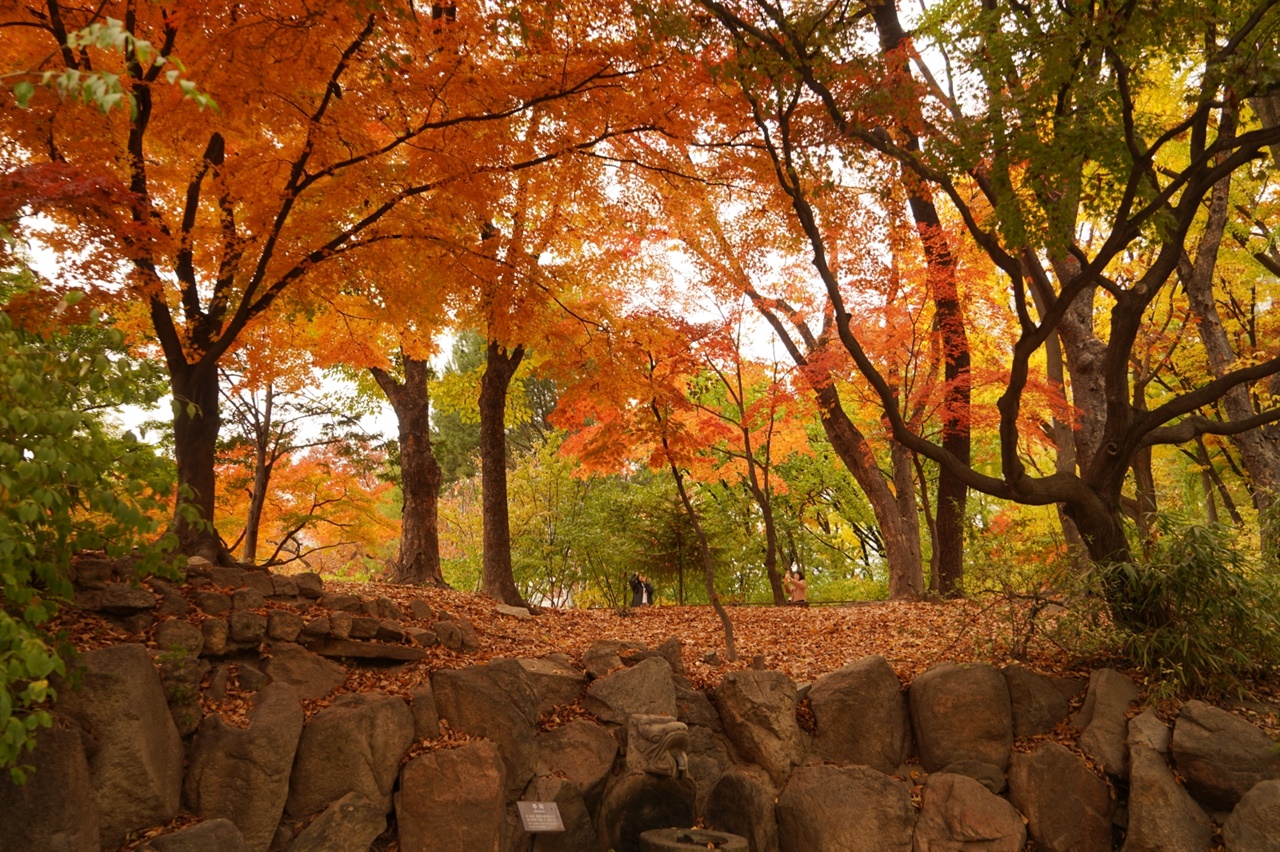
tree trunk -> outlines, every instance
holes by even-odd
[[[813,389],[819,405],[820,418],[829,442],[865,493],[876,517],[884,544],[889,576],[889,597],[893,600],[911,600],[922,596],[924,584],[917,523],[910,525],[900,512],[896,497],[890,489],[877,465],[869,443],[844,412],[835,388],[829,384]]]
[[[523,345],[509,351],[490,340],[487,351],[486,370],[482,378],[479,398],[483,523],[483,562],[481,590],[485,594],[510,605],[525,606],[525,602],[515,586],[512,569],[507,489],[507,473],[505,419],[506,397],[510,382],[524,355]]]
[[[934,304],[934,329],[942,346],[944,370],[941,447],[966,466],[971,460],[971,360],[965,320],[958,293],[955,262],[928,184],[908,168],[899,169],[926,260],[928,289]],[[940,467],[935,516],[936,534],[934,559],[937,591],[944,596],[963,595],[964,526],[968,485],[951,467]],[[896,2],[886,0],[871,9],[884,50],[903,73],[911,74],[906,56],[895,54],[907,37],[898,20]],[[918,151],[920,147],[914,126],[920,126],[922,111],[919,101],[906,104],[907,117],[898,127],[908,150]]]
[[[261,520],[273,464],[269,457],[274,397],[274,387],[269,383],[265,393],[262,416],[253,418],[255,463],[252,493],[246,521],[242,554],[242,561],[249,564],[255,564]]]
[[[228,556],[213,525],[216,480],[215,467],[216,445],[220,425],[217,364],[211,360],[201,360],[194,364],[170,365],[170,384],[177,409],[174,418],[175,457],[179,492],[173,527],[182,552],[190,556],[199,556],[215,562],[228,560]]]
[[[402,530],[394,580],[400,583],[445,587],[440,560],[438,524],[438,500],[443,478],[430,441],[429,365],[427,361],[403,356],[405,380],[401,384],[383,370],[371,367],[371,373],[388,398],[396,414],[401,457]]]
[[[726,648],[726,660],[733,663],[737,658],[733,626],[714,586],[715,570],[714,562],[705,532],[684,486],[683,477],[674,461],[670,461],[670,452],[665,434],[662,442],[667,451],[669,464],[681,502],[698,540],[707,597],[723,626]]]

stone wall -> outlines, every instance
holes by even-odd
[[[393,839],[406,851],[638,850],[642,830],[695,824],[744,836],[752,850],[949,850],[1095,850],[1210,850],[1219,842],[1233,852],[1280,849],[1280,753],[1265,732],[1238,716],[1200,702],[1187,702],[1172,727],[1137,705],[1138,691],[1125,676],[1105,668],[1084,681],[1053,678],[1016,666],[936,664],[904,688],[884,657],[867,656],[802,686],[769,669],[728,672],[712,695],[698,690],[684,675],[678,640],[653,649],[617,642],[597,642],[577,668],[568,658],[508,659],[425,673],[407,696],[370,692],[339,693],[306,719],[302,702],[325,699],[346,682],[349,667],[411,658],[445,638],[461,650],[476,640],[472,625],[426,609],[407,615],[389,601],[326,596],[319,581],[197,565],[185,593],[122,587],[107,577],[81,577],[81,604],[153,632],[159,651],[128,643],[85,653],[30,761],[37,769],[27,786],[0,785],[0,850],[94,850],[132,844],[150,850],[344,850],[383,848]],[[200,690],[225,690],[229,669],[254,698],[246,720],[201,714]],[[517,817],[517,801],[556,802],[565,831],[529,835]],[[181,607],[194,595],[199,613]]]

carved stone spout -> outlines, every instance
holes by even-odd
[[[666,715],[632,715],[628,720],[626,764],[629,771],[643,772],[666,777],[679,778],[687,775],[687,754],[690,744],[687,725]]]

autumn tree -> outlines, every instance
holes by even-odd
[[[1135,458],[1149,448],[1195,440],[1198,436],[1243,434],[1280,418],[1280,409],[1264,402],[1242,416],[1214,416],[1212,406],[1235,388],[1253,388],[1280,370],[1276,350],[1263,347],[1246,362],[1221,362],[1215,374],[1185,389],[1145,384],[1145,398],[1137,400],[1131,367],[1150,324],[1150,308],[1180,286],[1179,271],[1217,265],[1211,246],[1200,244],[1205,209],[1212,209],[1215,187],[1263,161],[1264,149],[1280,139],[1280,127],[1247,114],[1247,98],[1269,93],[1267,79],[1276,60],[1276,10],[1271,3],[1226,4],[1211,14],[1198,2],[1098,6],[999,6],[938,9],[928,20],[927,32],[951,60],[944,89],[908,39],[884,44],[890,61],[866,46],[895,4],[778,7],[763,1],[737,4],[707,3],[740,64],[751,64],[758,73],[741,79],[744,109],[763,102],[784,107],[758,114],[759,137],[810,243],[814,268],[827,287],[839,340],[875,392],[896,439],[981,492],[1026,504],[1064,504],[1095,562],[1107,568],[1131,559],[1122,516],[1123,490]],[[838,284],[805,152],[834,149],[851,161],[889,161],[952,208],[1007,288],[1007,308],[1018,331],[1005,352],[1002,386],[994,412],[999,442],[998,474],[989,473],[913,429]],[[1028,469],[1026,393],[1036,360],[1054,335],[1061,342],[1074,417],[1075,467],[1037,476]],[[1113,614],[1125,625],[1141,627],[1159,622],[1160,615],[1129,596],[1118,572],[1104,571]],[[918,103],[923,121],[902,135]]]
[[[281,294],[318,295],[341,284],[339,259],[435,237],[419,203],[452,192],[467,193],[470,179],[537,163],[608,136],[606,102],[646,67],[631,51],[634,32],[620,6],[585,2],[570,15],[559,9],[478,7],[444,25],[404,2],[378,8],[343,3],[321,10],[302,5],[227,8],[196,2],[141,4],[120,0],[85,8],[34,0],[5,8],[5,66],[43,71],[109,69],[118,75],[134,109],[106,112],[38,90],[24,111],[7,104],[2,114],[10,178],[34,186],[54,167],[73,189],[94,186],[96,195],[30,192],[28,208],[67,220],[97,216],[113,223],[111,249],[127,266],[129,293],[145,303],[177,405],[174,426],[179,482],[193,493],[199,522],[178,515],[174,526],[188,552],[221,555],[212,527],[215,445],[221,421],[216,368],[249,323],[269,313]],[[130,38],[124,54],[66,47],[68,33],[109,16],[120,19]],[[174,65],[157,63],[156,55],[179,55],[218,109],[204,111],[165,81]],[[576,111],[579,120],[549,122],[529,133],[527,121],[534,107],[554,115]]]

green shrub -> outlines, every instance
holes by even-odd
[[[1185,524],[1165,516],[1158,521],[1161,534],[1150,560],[1110,567],[1111,581],[1122,583],[1129,600],[1139,601],[1148,627],[1140,631],[1121,631],[1123,650],[1154,679],[1158,690],[1170,694],[1245,693],[1250,679],[1268,674],[1280,659],[1280,590],[1274,577],[1260,571],[1243,556],[1230,531],[1223,527]]]
[[[20,756],[32,747],[36,730],[51,723],[46,703],[54,697],[48,678],[66,672],[60,653],[44,628],[71,591],[68,573],[74,552],[99,549],[116,558],[132,554],[133,547],[153,537],[164,514],[161,498],[172,491],[171,467],[131,435],[113,436],[98,413],[104,406],[143,401],[140,389],[154,388],[151,366],[123,356],[123,337],[92,315],[90,326],[72,330],[65,336],[44,338],[23,333],[0,311],[0,585],[4,594],[0,615],[0,768],[8,768],[17,782],[24,778]],[[156,570],[172,541],[166,539],[139,552],[136,568],[140,575]]]

